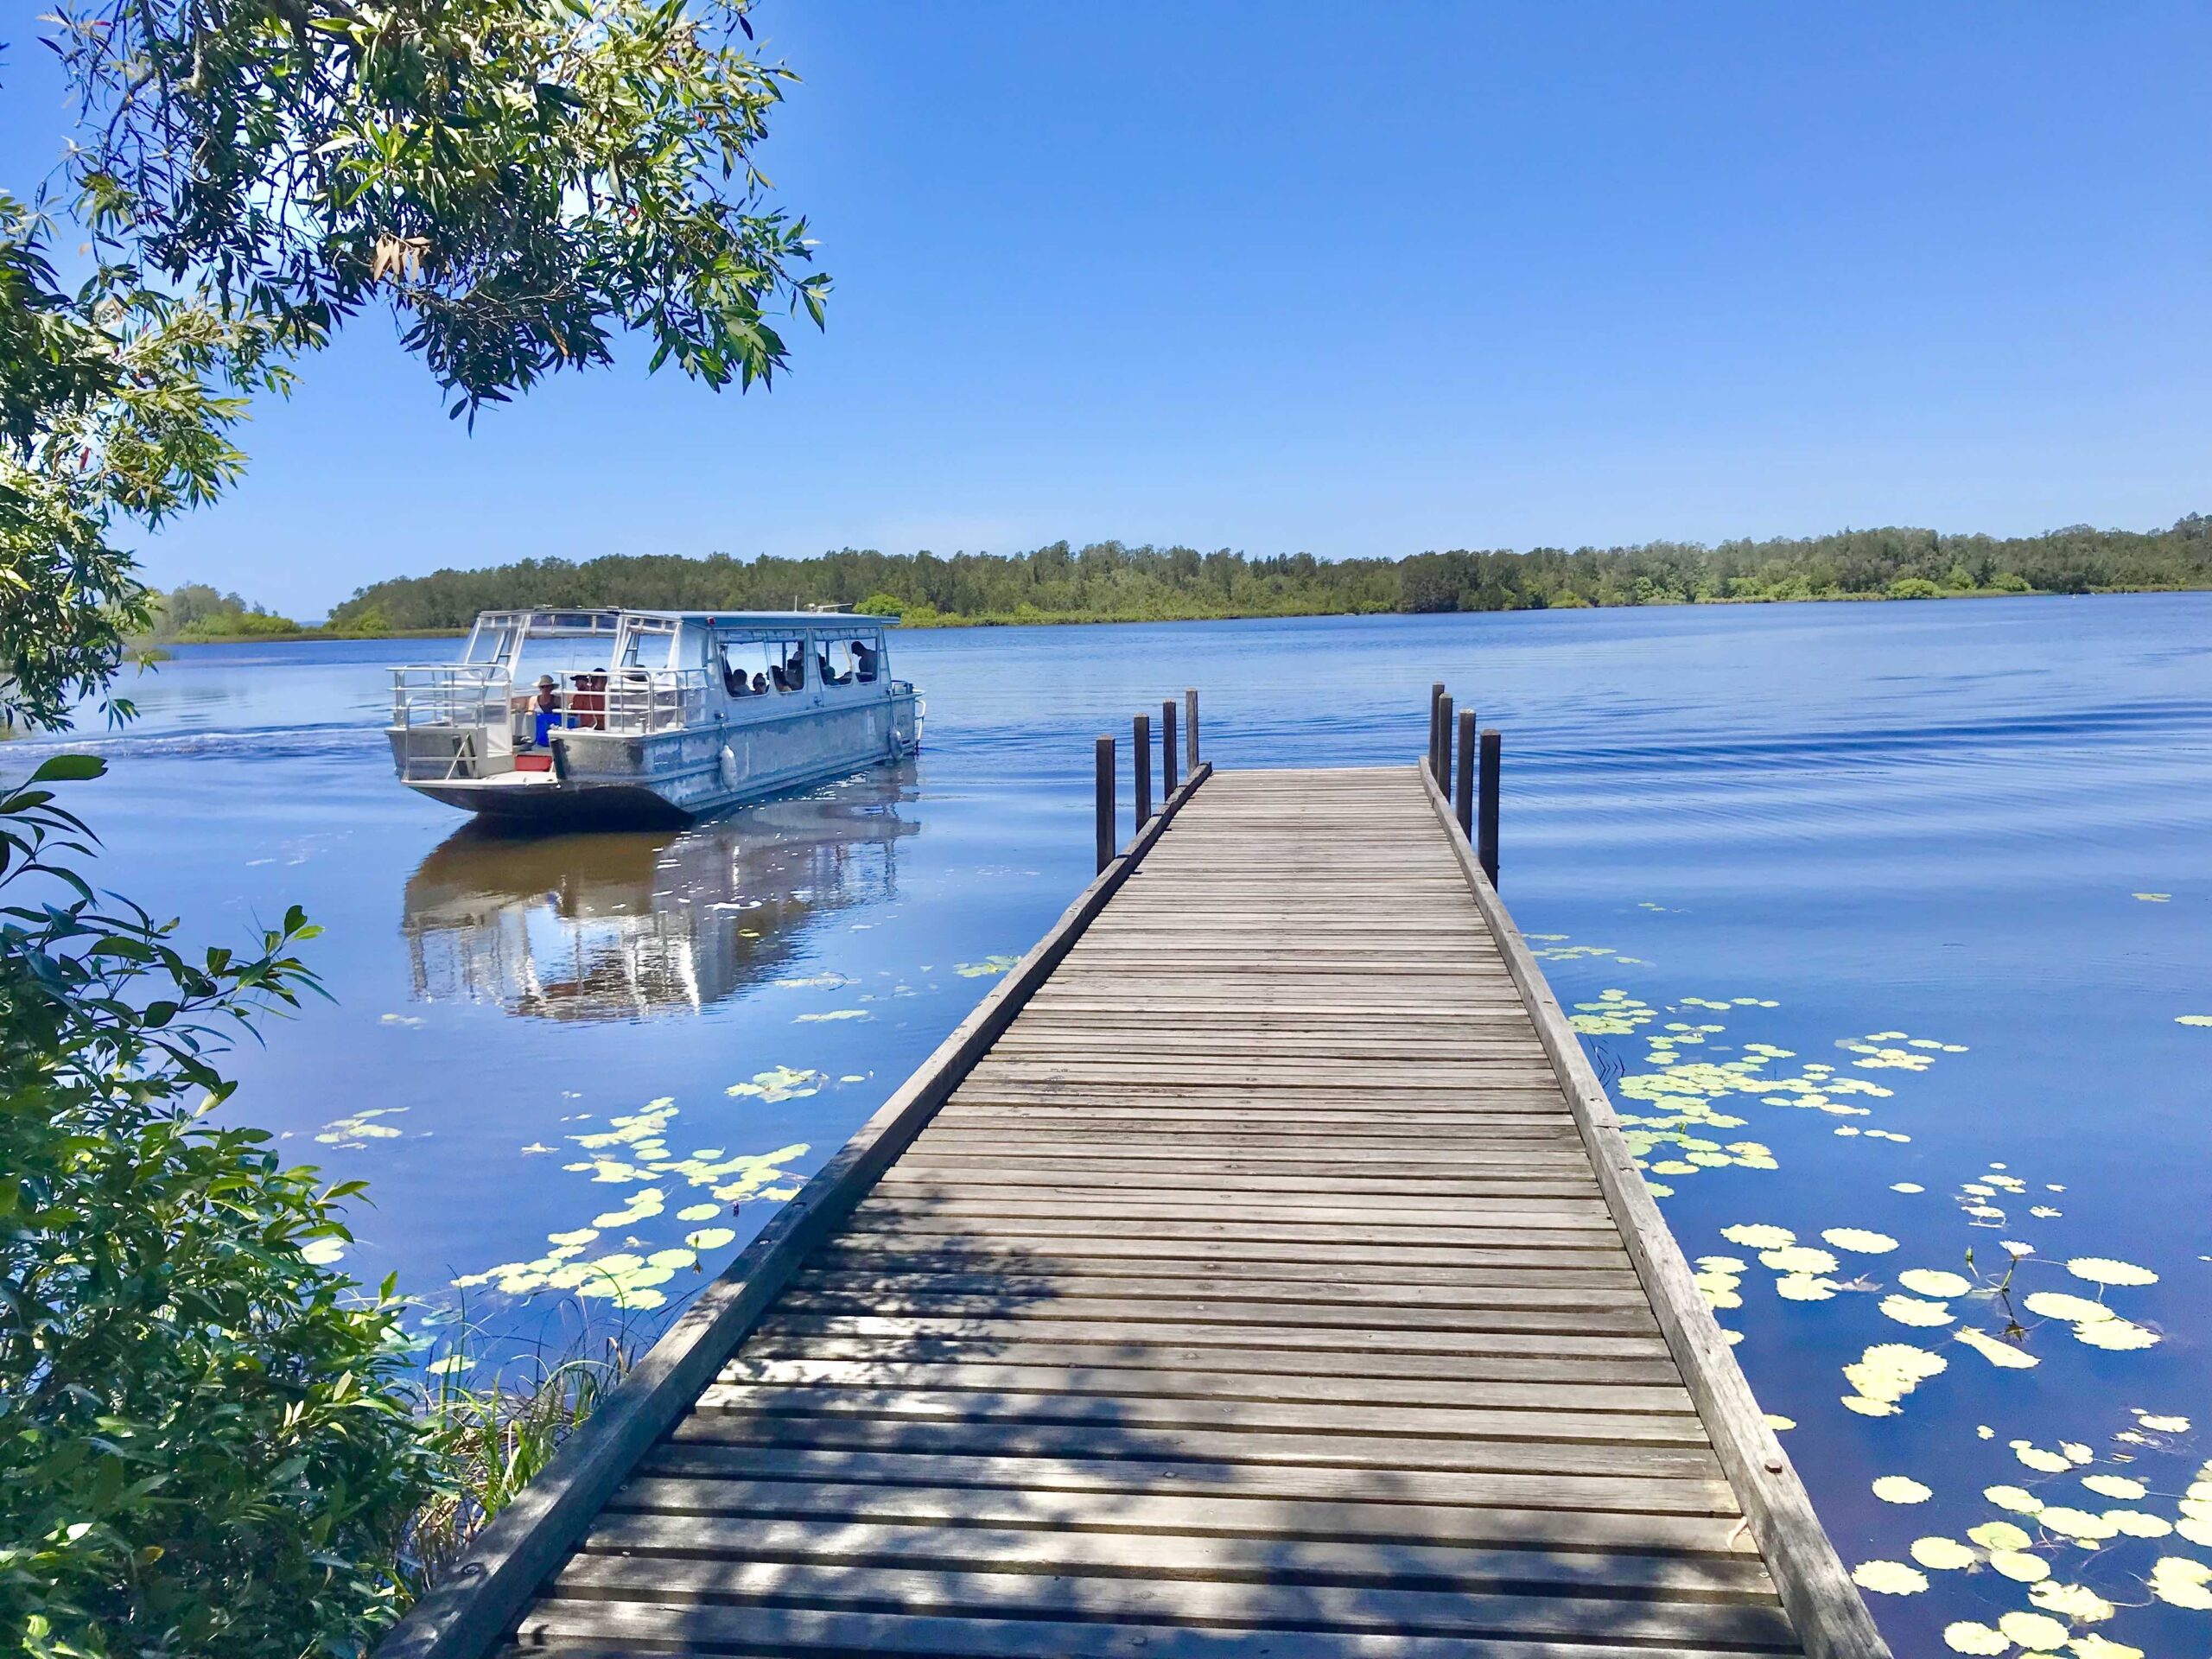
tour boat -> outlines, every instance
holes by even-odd
[[[544,608],[480,613],[457,662],[395,668],[390,739],[400,780],[428,797],[493,820],[544,824],[681,823],[913,754],[918,750],[924,708],[911,683],[891,677],[886,634],[896,619],[840,613]]]

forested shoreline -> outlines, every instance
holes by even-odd
[[[362,588],[332,612],[331,631],[359,633],[465,628],[479,610],[528,605],[752,609],[829,602],[903,613],[911,624],[1202,620],[1247,616],[1509,610],[1635,605],[2212,588],[2212,518],[2192,513],[2166,530],[2140,532],[2075,526],[2023,538],[1895,528],[1713,545],[1665,542],[1603,549],[1430,551],[1399,559],[1322,560],[1304,553],[1256,557],[1226,550],[1057,543],[1024,553],[893,554],[846,549],[809,558],[614,555],[579,562],[552,558],[384,581]]]

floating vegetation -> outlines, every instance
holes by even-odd
[[[1617,989],[1606,989],[1595,1001],[1577,1003],[1570,1022],[1575,1031],[1584,1035],[1628,1035],[1656,1018],[1656,1011],[1649,1005]]]
[[[569,1141],[591,1156],[563,1166],[572,1173],[589,1172],[594,1183],[635,1185],[621,1206],[594,1215],[589,1226],[547,1234],[548,1250],[533,1259],[508,1262],[451,1281],[458,1289],[488,1285],[505,1294],[519,1296],[543,1289],[607,1300],[619,1308],[645,1311],[665,1304],[664,1286],[683,1270],[697,1268],[699,1255],[734,1243],[737,1232],[726,1226],[694,1228],[681,1243],[644,1253],[626,1246],[593,1257],[586,1253],[606,1233],[622,1235],[664,1216],[670,1205],[668,1183],[708,1189],[717,1203],[691,1203],[677,1210],[676,1219],[693,1223],[712,1220],[747,1199],[784,1200],[796,1195],[799,1176],[787,1166],[811,1149],[804,1142],[756,1154],[728,1155],[723,1147],[700,1148],[678,1157],[665,1139],[679,1112],[671,1098],[663,1097],[632,1113],[612,1116],[607,1129],[570,1135]],[[754,1080],[760,1093],[778,1073],[764,1073]]]
[[[1624,955],[1611,947],[1594,945],[1573,945],[1561,943],[1569,936],[1551,934],[1528,934],[1523,938],[1533,945],[1531,955],[1539,959],[1566,961],[1608,957],[1618,963],[1634,966],[1649,966],[1652,964],[1642,959]]]
[[[1842,1373],[1855,1392],[1841,1398],[1844,1407],[1864,1416],[1895,1415],[1900,1409],[1898,1402],[1915,1390],[1920,1383],[1946,1370],[1948,1362],[1934,1352],[1908,1344],[1887,1343],[1868,1346],[1857,1362],[1844,1366]]]
[[[1874,1560],[1859,1564],[1852,1573],[1853,1580],[1863,1589],[1877,1593],[1898,1595],[1916,1593],[1927,1590],[1929,1582],[1923,1573],[1901,1563],[1886,1560]]]
[[[1953,1180],[1876,1179],[1884,1210],[1867,1217],[1752,1211],[1724,1219],[1713,1253],[1692,1256],[1696,1288],[1715,1313],[1758,1307],[1783,1346],[1802,1350],[1813,1329],[1789,1304],[1827,1303],[1819,1342],[1840,1345],[1843,1419],[1808,1424],[1814,1457],[1846,1470],[1853,1447],[1885,1472],[1872,1483],[1876,1514],[1890,1517],[1851,1576],[1872,1602],[1933,1594],[1949,1652],[2077,1659],[2144,1659],[2122,1625],[2145,1607],[2212,1613],[2212,1566],[2189,1551],[2212,1552],[2212,1464],[2161,1476],[2155,1465],[2190,1428],[2190,1417],[2136,1406],[2104,1441],[2059,1433],[2071,1425],[2028,1420],[2056,1401],[2110,1389],[2108,1374],[2057,1370],[2159,1344],[2164,1333],[2128,1304],[2161,1278],[2152,1267],[2090,1249],[2057,1198],[2066,1185],[1997,1159]],[[1817,1113],[1862,1156],[1912,1143],[1885,1120],[1900,1095],[1930,1088],[1965,1045],[1891,1027],[1842,1039],[1830,1059],[1811,1059],[1736,1030],[1764,999],[1657,995],[1630,982],[1585,992],[1571,1007],[1577,1032],[1601,1052],[1627,1145],[1656,1196],[1673,1197],[1679,1179],[1726,1168],[1776,1169],[1802,1147],[1768,1127],[1814,1119],[1764,1119],[1762,1108]],[[1980,1478],[1950,1479],[1965,1459],[1929,1445],[1961,1408],[1996,1421],[1962,1426]],[[1875,1227],[1932,1190],[1951,1204],[1912,1207],[1913,1225]],[[1620,956],[1580,948],[1543,951],[1553,961]],[[1945,1225],[1967,1228],[1955,1252],[1938,1247]],[[1777,1200],[1804,1205],[1806,1189],[1794,1186]],[[2190,1641],[2163,1650],[2202,1651],[2202,1636]],[[2212,1013],[2182,1020],[2212,1029]]]
[[[796,1017],[795,1023],[820,1023],[854,1020],[868,1020],[874,1017],[870,1011],[859,1008],[842,1009],[801,1014]]]
[[[1925,1502],[1933,1495],[1930,1488],[1909,1477],[1899,1475],[1880,1477],[1872,1483],[1872,1494],[1885,1503],[1898,1504],[1916,1504]]]
[[[772,982],[776,987],[785,988],[839,988],[856,982],[851,977],[839,972],[830,971],[810,976],[780,978]]]
[[[1020,957],[1008,955],[992,955],[977,963],[962,963],[955,964],[955,972],[963,977],[974,978],[995,976],[1006,973],[1018,964]]]
[[[398,1128],[376,1121],[408,1111],[406,1107],[370,1108],[333,1120],[315,1135],[316,1142],[350,1150],[362,1150],[369,1141],[401,1138],[403,1131]]]
[[[824,1072],[782,1065],[753,1075],[750,1081],[729,1085],[725,1092],[733,1096],[753,1096],[771,1103],[816,1095],[830,1080]]]
[[[2192,1014],[2177,1016],[2176,1022],[2185,1026],[2208,1027],[2212,1027],[2212,1014]]]

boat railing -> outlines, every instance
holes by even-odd
[[[392,725],[404,730],[419,727],[458,728],[491,726],[504,728],[507,720],[510,694],[507,671],[500,665],[441,664],[397,667],[392,671]]]
[[[603,728],[611,732],[646,734],[703,721],[707,714],[710,683],[708,670],[626,668],[613,669],[604,676],[604,689],[594,693],[604,700]]]

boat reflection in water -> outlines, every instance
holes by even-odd
[[[515,837],[467,826],[436,847],[406,884],[403,931],[409,944],[415,1000],[495,1001],[518,1014],[575,1021],[624,1020],[696,1012],[771,976],[790,963],[812,921],[854,905],[895,895],[897,842],[921,827],[897,814],[914,796],[912,763],[882,767],[798,798],[771,802],[682,830]]]

